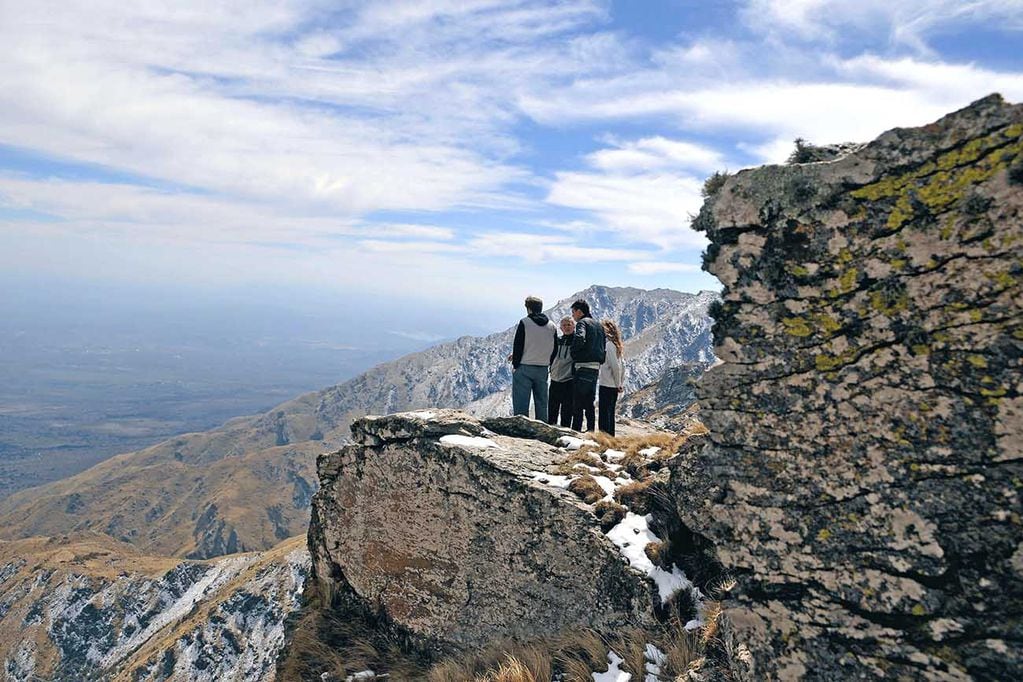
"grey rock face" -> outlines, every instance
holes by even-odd
[[[361,602],[382,611],[388,620],[421,642],[439,649],[477,647],[507,636],[537,637],[582,625],[612,630],[631,624],[652,625],[657,588],[629,564],[600,528],[592,509],[566,490],[544,483],[558,478],[544,473],[564,460],[568,453],[542,441],[498,435],[463,413],[441,410],[358,420],[353,426],[354,444],[319,459],[321,487],[314,499],[310,539],[314,578],[322,595]]]
[[[697,221],[712,241],[705,267],[724,283],[723,303],[714,314],[715,352],[725,363],[707,372],[699,387],[701,416],[711,435],[673,462],[673,484],[685,524],[717,545],[717,558],[740,579],[740,596],[729,616],[755,653],[759,679],[1022,679],[1023,667],[1023,528],[1020,517],[1023,470],[1023,311],[1023,106],[1010,106],[994,95],[923,128],[893,130],[862,148],[831,162],[755,169],[737,174],[706,204]]]
[[[275,679],[277,655],[284,644],[286,617],[297,609],[310,562],[301,538],[294,538],[264,553],[237,555],[206,563],[148,557],[133,553],[130,547],[96,535],[74,541],[39,538],[0,544],[0,668],[10,682],[108,680],[215,682],[226,679],[259,682]]]

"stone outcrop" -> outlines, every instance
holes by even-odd
[[[561,430],[520,418],[479,421],[461,412],[434,410],[360,419],[352,427],[354,444],[318,459],[321,488],[314,498],[309,540],[316,588],[335,609],[357,607],[377,613],[386,627],[393,627],[425,651],[442,652],[475,648],[508,637],[536,637],[582,626],[609,631],[654,623],[654,610],[660,603],[657,585],[631,566],[616,545],[603,533],[593,508],[565,489],[567,476],[550,473],[570,455],[570,450],[550,443],[560,437]]]
[[[755,679],[1020,679],[1023,675],[1023,533],[1020,516],[1023,487],[1023,384],[1023,109],[993,95],[921,129],[896,129],[842,157],[821,163],[766,167],[738,173],[709,199],[695,222],[711,239],[704,267],[723,282],[723,303],[713,310],[715,351],[723,363],[706,373],[698,388],[701,416],[711,435],[691,442],[672,466],[679,513],[689,528],[716,546],[716,557],[740,582],[728,614],[739,637],[746,639],[756,659]]]

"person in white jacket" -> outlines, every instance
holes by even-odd
[[[611,436],[615,436],[615,411],[619,395],[624,391],[624,356],[620,330],[614,320],[606,319],[601,322],[607,340],[605,361],[600,365],[598,380],[599,387],[598,402],[598,429]]]

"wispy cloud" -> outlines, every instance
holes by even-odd
[[[585,282],[635,276],[654,284],[690,283],[704,239],[688,227],[700,205],[702,180],[716,170],[785,159],[797,135],[818,142],[866,140],[896,125],[922,124],[997,89],[1011,99],[1023,99],[1023,69],[942,55],[934,38],[976,29],[1023,30],[1023,6],[1012,0],[909,0],[903,2],[816,0],[748,0],[730,5],[719,21],[670,40],[642,23],[642,12],[599,0],[390,0],[332,3],[321,0],[135,2],[43,0],[0,5],[0,220],[9,262],[42,261],[59,238],[83,248],[118,249],[148,277],[160,271],[214,279],[272,273],[309,281],[380,286],[381,272],[435,293],[477,275],[528,289],[533,279],[563,285],[570,279],[550,264],[572,263]],[[37,161],[4,171],[4,147],[28,151]],[[47,158],[81,171],[49,172]]]

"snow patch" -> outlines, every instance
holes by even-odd
[[[152,619],[145,628],[110,650],[101,662],[100,667],[108,668],[136,650],[160,630],[166,626],[185,617],[209,594],[232,579],[255,560],[255,556],[242,556],[222,560],[213,565],[200,579],[193,584],[177,599]]]
[[[659,682],[662,668],[667,660],[667,655],[661,651],[654,645],[648,643],[645,648],[645,659],[646,657],[645,670],[646,674],[645,678],[645,682]]]
[[[681,589],[697,590],[677,566],[673,566],[670,572],[653,564],[644,551],[647,544],[661,541],[648,527],[652,515],[641,516],[629,511],[624,519],[607,533],[608,538],[613,542],[632,567],[642,572],[654,581],[658,588],[659,595],[663,604],[673,595]]]
[[[605,476],[593,476],[594,479],[605,493],[605,500],[611,500],[617,485]]]
[[[532,471],[527,473],[534,481],[557,488],[567,488],[573,477],[569,476],[548,474],[543,472]]]
[[[578,450],[588,442],[580,438],[569,436],[562,436],[557,441],[558,445],[572,451]]]
[[[645,448],[638,451],[638,454],[645,457],[651,457],[655,455],[660,452],[661,448],[657,446],[650,446],[652,447]]]
[[[443,436],[439,439],[443,445],[452,446],[460,446],[470,448],[485,448],[498,447],[497,443],[490,439],[479,437],[452,434]]]
[[[608,656],[609,666],[607,672],[594,672],[592,675],[595,682],[629,682],[631,679],[631,674],[620,669],[621,665],[625,660],[613,651],[608,651]]]
[[[613,449],[606,449],[602,454],[606,459],[619,460],[625,458],[625,452]]]

